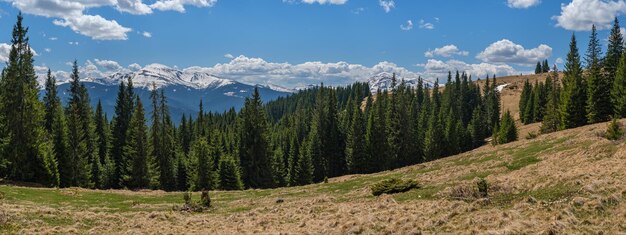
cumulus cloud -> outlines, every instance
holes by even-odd
[[[4,43],[0,43],[0,62],[7,62],[8,60],[9,54],[11,49],[11,45]]]
[[[491,75],[504,76],[519,74],[517,70],[510,66],[505,64],[493,64],[489,63],[469,64],[465,62],[457,60],[452,60],[444,61],[433,59],[429,59],[426,64],[418,64],[418,66],[424,68],[424,72],[423,76],[427,78],[440,78],[442,79],[446,77],[449,71],[453,72],[457,71],[466,73],[472,76],[473,79],[486,77]]]
[[[151,38],[152,37],[152,33],[145,31],[141,33],[142,35],[143,36],[147,38]]]
[[[563,4],[561,6],[561,14],[557,16],[553,16],[552,19],[557,21],[556,25],[568,30],[583,31],[590,31],[594,23],[598,29],[606,29],[611,27],[611,24],[614,18],[626,12],[626,3],[622,0],[612,1],[614,0],[574,0],[567,5]]]
[[[123,68],[118,62],[110,60],[103,60],[95,59],[95,64],[100,67],[106,70],[107,71],[119,71],[123,69]]]
[[[69,27],[75,32],[92,38],[96,40],[126,40],[128,32],[132,31],[132,29],[124,27],[119,24],[114,20],[108,20],[98,15],[83,15],[78,17],[68,18],[64,20],[54,20],[53,23],[58,26]]]
[[[394,7],[395,9],[395,4],[394,0],[379,0],[379,4],[383,9],[386,13],[389,13]]]
[[[413,28],[413,24],[411,20],[407,20],[407,21],[406,25],[400,25],[401,30],[407,31],[412,29]]]
[[[431,30],[435,28],[433,24],[422,19],[423,20],[420,20],[419,24],[419,28],[424,29],[426,29]]]
[[[134,64],[130,64],[128,67],[129,70],[133,72],[134,72],[138,71],[142,69],[142,66],[136,63],[132,63]]]
[[[189,5],[197,7],[212,7],[218,0],[158,0],[150,5],[145,4],[142,0],[90,0],[78,1],[56,0],[4,0],[24,13],[52,18],[54,18],[53,23],[56,25],[70,28],[77,33],[90,37],[95,40],[126,40],[128,32],[133,30],[123,26],[114,20],[106,19],[99,15],[85,15],[84,13],[91,8],[110,7],[115,9],[120,12],[136,15],[143,15],[152,14],[154,9],[162,11],[174,11],[185,12],[184,6]]]
[[[511,8],[519,8],[523,9],[528,8],[533,6],[538,5],[541,3],[541,0],[507,0],[507,5]]]
[[[480,52],[476,57],[484,62],[497,63],[511,63],[523,65],[532,65],[537,63],[535,62],[544,60],[550,57],[552,53],[552,48],[544,44],[539,45],[537,48],[527,49],[520,45],[516,44],[509,40],[504,39],[493,43],[487,47],[484,51]]]
[[[435,48],[434,50],[430,50],[424,53],[425,57],[432,58],[436,56],[447,57],[451,57],[455,55],[465,56],[469,55],[469,51],[461,51],[456,45],[450,44],[451,45],[446,45],[440,48]]]
[[[224,57],[230,59],[234,59],[235,58],[232,54],[228,53],[224,55]]]

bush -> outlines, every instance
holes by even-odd
[[[529,132],[525,138],[528,140],[534,139],[538,137],[539,135],[538,133],[534,132]]]
[[[209,196],[209,192],[207,191],[202,191],[201,196],[200,204],[205,207],[208,208],[209,208],[211,204],[211,200]]]
[[[371,186],[372,193],[375,197],[384,194],[391,194],[409,191],[409,190],[414,189],[421,188],[416,181],[412,180],[403,180],[395,178],[391,178],[393,179],[384,180],[376,184]]]
[[[192,203],[191,194],[191,192],[184,192],[183,195],[184,201],[186,205],[188,205]]]
[[[624,133],[621,128],[619,122],[618,124],[617,119],[614,118],[609,124],[607,130],[606,134],[606,138],[610,140],[617,140],[621,139]]]
[[[488,190],[489,186],[487,182],[484,178],[480,178],[478,182],[477,183],[478,192],[480,197],[488,197]]]

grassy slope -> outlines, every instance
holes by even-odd
[[[3,198],[0,202],[0,233],[217,233],[222,234],[247,232],[252,233],[305,232],[324,233],[380,233],[389,232],[466,233],[470,231],[501,233],[540,233],[544,232],[591,233],[602,230],[611,234],[626,231],[626,151],[625,141],[612,142],[598,136],[606,129],[606,124],[598,124],[495,147],[486,146],[471,152],[427,163],[370,175],[354,175],[331,179],[329,183],[298,187],[267,190],[250,190],[238,192],[211,192],[215,207],[207,212],[190,214],[171,210],[173,206],[182,204],[182,193],[110,191],[75,189],[42,189],[0,185]],[[416,179],[424,188],[393,195],[371,196],[369,185],[391,177]],[[456,188],[474,188],[477,177],[485,177],[491,185],[490,200],[460,200],[451,192]],[[277,203],[276,199],[283,199],[284,203]],[[194,194],[196,201],[200,195]]]

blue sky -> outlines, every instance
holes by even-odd
[[[124,0],[92,0],[84,1],[44,0],[6,0],[0,2],[0,43],[8,43],[17,12],[21,10],[30,29],[31,44],[37,54],[36,62],[40,71],[49,66],[61,79],[69,68],[67,62],[78,59],[83,76],[105,76],[111,73],[134,71],[153,62],[183,69],[197,65],[218,76],[250,83],[268,83],[292,87],[323,81],[332,84],[363,80],[379,72],[396,72],[405,77],[421,76],[430,79],[441,77],[448,70],[464,70],[476,77],[497,72],[499,76],[532,72],[537,59],[548,59],[552,64],[566,55],[571,32],[576,32],[582,53],[585,49],[591,23],[600,27],[600,38],[606,38],[613,17],[621,19],[626,10],[625,0],[570,0],[566,1],[512,0],[467,1],[461,0],[425,1],[403,0]],[[0,60],[2,60],[2,48],[0,44]]]

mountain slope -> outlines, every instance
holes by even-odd
[[[0,206],[0,233],[15,233],[217,233],[222,234],[261,233],[317,233],[321,234],[374,233],[421,233],[566,234],[597,233],[615,234],[625,232],[626,204],[626,139],[614,142],[599,136],[606,128],[606,122],[541,136],[532,140],[523,140],[500,146],[485,146],[470,152],[422,164],[370,175],[353,175],[330,179],[328,183],[300,187],[230,192],[210,192],[214,207],[206,212],[190,214],[172,210],[173,205],[182,205],[182,194],[157,191],[136,192],[113,190],[106,191],[79,189],[40,189],[11,186],[0,186],[3,197]],[[373,197],[368,187],[382,180],[394,177],[417,180],[423,188],[398,194]],[[471,196],[478,177],[485,177],[490,186],[489,199],[476,199]],[[194,199],[198,201],[199,195],[194,193]]]

